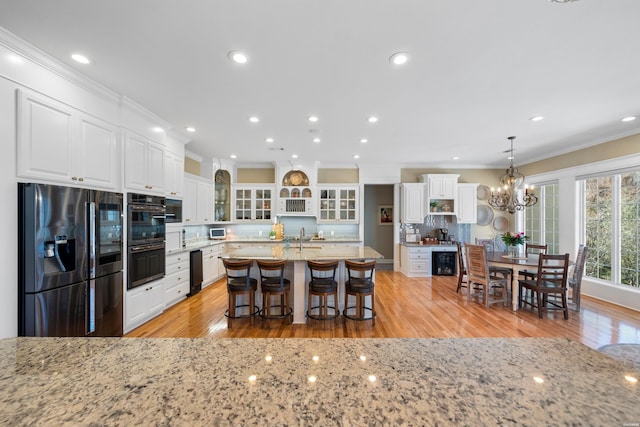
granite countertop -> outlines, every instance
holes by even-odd
[[[0,340],[0,425],[174,425],[178,426],[241,425],[350,426],[455,425],[571,425],[612,426],[635,425],[640,421],[639,384],[625,380],[625,375],[639,376],[633,369],[579,343],[559,338],[499,339],[239,339],[16,338]]]
[[[225,249],[222,256],[226,258],[269,259],[284,259],[288,261],[323,260],[366,259],[376,259],[383,258],[383,255],[371,248],[366,246],[339,246],[335,247],[320,245],[315,245],[314,242],[308,242],[303,244],[302,250],[296,245],[291,245],[287,249],[284,244],[278,245],[269,245],[261,247],[248,247],[236,249],[230,248]]]
[[[271,240],[267,237],[263,238],[256,237],[254,238],[249,237],[245,238],[237,238],[221,240],[202,240],[188,244],[181,248],[176,249],[166,250],[167,254],[173,254],[187,252],[210,246],[228,243],[263,243],[271,245],[279,245],[284,247],[285,243],[285,240]],[[309,246],[336,243],[362,243],[362,241],[355,237],[337,237],[332,238],[305,240],[303,244]],[[300,242],[292,239],[290,241],[291,246],[294,246]]]

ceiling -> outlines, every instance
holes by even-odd
[[[0,26],[119,94],[129,97],[173,125],[173,130],[192,138],[186,149],[206,157],[228,158],[235,153],[239,164],[270,161],[314,162],[326,165],[400,164],[404,167],[506,167],[507,136],[515,135],[515,164],[530,162],[640,132],[640,120],[621,122],[622,117],[640,115],[640,55],[636,54],[640,33],[640,0],[583,0],[562,4],[541,0],[125,0],[94,1],[78,0],[0,0]],[[244,66],[230,61],[228,51],[245,51],[250,59]],[[411,55],[404,66],[391,65],[389,57],[400,50]],[[69,57],[79,51],[94,60],[90,65],[80,65]],[[373,125],[365,120],[373,114],[380,119]],[[248,122],[251,115],[261,118],[258,124]],[[314,124],[307,120],[312,114],[320,119]],[[196,133],[185,132],[186,126],[196,127]],[[540,115],[545,119],[535,122],[528,119]]]

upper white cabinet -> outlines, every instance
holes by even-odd
[[[456,185],[458,189],[457,208],[457,224],[468,223],[474,224],[477,223],[477,191],[478,183],[460,183]]]
[[[405,223],[423,223],[425,215],[424,206],[424,201],[425,185],[421,183],[403,183],[401,186],[402,190],[401,197],[401,220]]]
[[[119,148],[117,128],[109,123],[67,106],[49,97],[25,91],[18,90],[18,145],[17,162],[18,176],[71,184],[112,189],[119,189]]]
[[[208,224],[214,222],[214,186],[213,181],[195,175],[185,174],[184,179],[183,210],[183,223],[187,225]]]
[[[359,223],[358,209],[359,201],[359,188],[351,186],[318,186],[319,201],[318,212],[318,222]]]
[[[274,204],[275,185],[233,185],[233,198],[232,203],[234,207],[234,219],[237,221],[248,221],[271,222],[274,216],[273,208]]]
[[[426,183],[427,193],[427,202],[429,214],[442,215],[455,215],[456,211],[457,195],[457,188],[458,174],[428,174],[422,175],[421,180]]]
[[[183,193],[184,177],[184,155],[179,155],[167,151],[165,159],[165,195],[170,198],[178,197],[182,197]]]
[[[128,189],[146,192],[164,194],[165,168],[165,151],[163,146],[143,136],[135,134],[131,132],[126,132],[125,137],[125,185]]]

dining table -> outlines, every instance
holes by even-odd
[[[487,260],[490,266],[505,268],[512,270],[511,278],[512,300],[512,307],[513,311],[517,311],[519,306],[519,288],[518,284],[519,276],[518,272],[522,270],[526,270],[533,273],[537,272],[539,260],[539,254],[535,253],[512,255],[507,252],[487,251]]]

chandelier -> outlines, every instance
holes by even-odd
[[[533,190],[525,186],[522,201],[518,198],[518,192],[522,187],[524,182],[525,176],[518,172],[517,168],[513,166],[513,143],[515,136],[508,137],[511,143],[510,154],[510,164],[505,174],[500,178],[500,187],[495,191],[491,187],[491,195],[488,202],[491,207],[504,211],[507,211],[512,214],[527,207],[533,206],[537,203],[538,199],[533,192]]]

